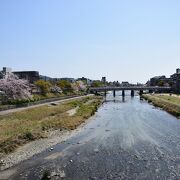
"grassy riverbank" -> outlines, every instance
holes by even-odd
[[[159,107],[168,112],[177,117],[180,117],[180,96],[175,95],[163,94],[143,94],[142,97],[155,106]]]
[[[9,109],[16,108],[16,106],[26,106],[28,104],[34,104],[41,103],[42,99],[44,101],[54,100],[52,99],[59,98],[67,98],[73,96],[82,96],[87,94],[84,92],[75,92],[77,93],[72,92],[72,93],[61,94],[57,93],[47,93],[46,95],[38,94],[33,94],[33,95],[31,99],[21,100],[14,100],[7,102],[2,102],[2,97],[0,97],[0,111],[6,110]]]
[[[91,96],[93,97],[85,97],[77,100],[70,100],[66,102],[60,103],[59,104],[53,103],[50,105],[46,105],[36,108],[34,108],[10,114],[4,116],[0,116],[0,150],[1,156],[6,153],[6,154],[15,150],[19,146],[31,141],[44,137],[46,137],[46,132],[49,130],[63,129],[72,130],[82,123],[96,112],[97,109],[100,105],[102,101],[102,97]],[[71,117],[68,113],[69,110],[75,109],[76,107],[77,111]]]

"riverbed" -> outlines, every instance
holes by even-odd
[[[145,101],[141,100],[139,96],[132,97],[127,94],[124,99],[119,92],[115,98],[110,94],[107,95],[105,103],[100,107],[98,111],[84,126],[81,130],[72,137],[61,143],[54,146],[51,151],[47,150],[1,173],[0,178],[1,180],[2,174],[9,174],[8,179],[26,179],[30,180],[37,179],[41,179],[44,173],[48,172],[52,179],[68,179],[72,180],[99,179],[169,179],[180,179],[180,120],[160,109],[154,107]]]

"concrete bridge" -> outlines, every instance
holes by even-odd
[[[105,86],[103,87],[97,87],[89,88],[89,91],[92,93],[97,94],[99,92],[104,92],[105,94],[105,96],[108,91],[113,91],[113,95],[115,98],[116,92],[117,91],[122,91],[122,96],[125,96],[125,92],[126,90],[130,90],[131,92],[131,96],[134,96],[134,91],[139,91],[139,94],[142,95],[145,90],[150,92],[148,93],[159,92],[163,93],[167,92],[165,93],[171,92],[171,87],[167,87],[151,86],[133,86],[121,87]]]

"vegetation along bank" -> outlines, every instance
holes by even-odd
[[[173,115],[179,118],[180,116],[180,96],[176,95],[168,94],[143,94],[142,97],[150,103],[151,103],[155,106],[159,107]]]

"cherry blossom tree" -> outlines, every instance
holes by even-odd
[[[87,87],[86,86],[83,81],[77,81],[71,84],[73,90],[76,91],[85,91]]]
[[[71,88],[72,88],[74,92],[78,92],[78,90],[79,90],[76,82],[75,82],[71,84]]]
[[[55,85],[56,86],[52,86],[50,90],[51,90],[52,93],[62,93],[63,92],[60,87],[59,87]]]
[[[79,91],[84,91],[88,88],[87,87],[84,83],[83,81],[77,81],[77,83]]]
[[[32,97],[30,91],[31,91],[29,82],[25,80],[21,79],[20,79],[15,75],[12,72],[11,74],[6,77],[7,78],[1,79],[0,80],[0,91],[4,92],[4,101],[21,100],[31,99]]]

